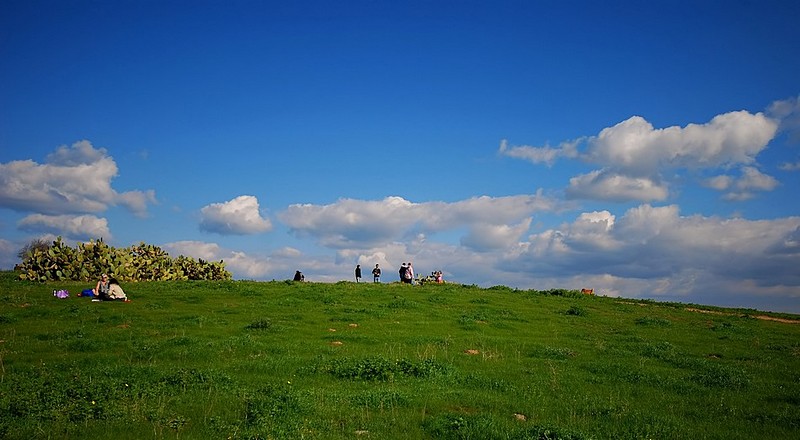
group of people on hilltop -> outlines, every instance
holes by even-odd
[[[381,275],[381,270],[378,263],[372,271],[373,279],[373,283],[379,283]],[[362,275],[362,270],[360,264],[358,264],[355,269],[355,278],[357,283],[361,281]]]
[[[402,263],[399,272],[400,282],[408,284],[414,284],[415,276],[414,269],[412,263],[408,262],[409,263]],[[380,283],[382,271],[378,263],[372,270],[373,280],[374,283]],[[441,271],[432,272],[431,277],[425,278],[429,281],[434,281],[438,283],[443,283]],[[362,279],[362,269],[360,264],[357,264],[354,271],[355,279],[356,283],[360,283]],[[293,281],[304,281],[305,277],[298,269],[295,274]]]
[[[414,280],[414,270],[411,262],[406,263],[402,263],[399,271],[400,281],[409,284],[413,284]]]
[[[400,281],[404,283],[413,284],[414,276],[414,270],[411,262],[401,264],[399,271]],[[374,269],[372,270],[373,280],[374,283],[380,283],[381,271],[379,264],[376,264]],[[358,264],[355,269],[355,277],[357,284],[362,279],[362,270],[360,264]]]

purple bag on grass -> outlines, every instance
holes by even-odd
[[[69,292],[66,290],[54,290],[53,292],[53,296],[58,298],[60,299],[64,299],[69,297]]]

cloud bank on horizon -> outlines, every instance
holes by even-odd
[[[178,241],[161,243],[169,252],[213,260],[223,259],[238,279],[281,279],[300,266],[317,281],[339,281],[353,264],[379,264],[388,269],[409,260],[419,267],[441,270],[459,282],[539,288],[592,286],[603,294],[699,300],[708,292],[723,291],[732,296],[761,296],[797,299],[800,284],[800,216],[757,220],[681,214],[678,204],[653,206],[688,181],[673,176],[689,172],[695,184],[714,189],[722,199],[743,200],[774,189],[781,182],[759,169],[758,156],[776,135],[784,120],[797,117],[797,98],[774,103],[772,108],[791,108],[779,118],[743,111],[721,114],[706,123],[656,129],[642,117],[632,117],[595,135],[564,142],[558,147],[511,146],[503,139],[498,154],[553,168],[559,160],[583,161],[601,168],[569,179],[564,192],[567,198],[642,203],[616,215],[608,210],[581,212],[576,204],[539,190],[532,194],[499,197],[479,196],[453,202],[410,201],[396,195],[377,200],[342,198],[328,204],[290,204],[274,216],[295,237],[312,240],[322,249],[336,253],[332,259],[324,251],[315,256],[288,246],[266,255],[249,254],[206,241]],[[0,205],[26,214],[17,224],[17,229],[50,237],[60,235],[74,241],[112,237],[107,219],[95,216],[118,204],[136,216],[146,215],[147,205],[157,203],[154,189],[119,191],[111,185],[118,172],[117,164],[105,148],[95,148],[87,139],[68,146],[60,146],[41,164],[28,160],[0,164]],[[198,210],[197,230],[221,235],[255,236],[272,234],[274,221],[261,210],[256,195],[239,195],[229,200],[209,203]],[[574,219],[532,234],[531,226],[539,215],[574,211]],[[18,247],[3,239],[4,262]],[[436,239],[440,234],[456,234],[457,242]],[[783,164],[782,170],[796,172],[795,164]]]

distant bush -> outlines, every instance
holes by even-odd
[[[247,325],[245,328],[249,330],[264,330],[269,329],[272,325],[272,324],[271,320],[267,318],[268,319],[261,319],[252,323]]]
[[[452,367],[447,364],[443,364],[433,359],[425,359],[418,361],[413,361],[405,359],[390,360],[382,356],[374,356],[360,359],[351,359],[347,358],[334,360],[331,364],[317,367],[318,370],[325,371],[335,377],[343,379],[386,382],[392,380],[397,376],[403,376],[417,378],[427,378],[446,375],[452,373]]]
[[[647,316],[638,318],[635,322],[639,325],[654,326],[670,326],[671,322],[667,319]]]
[[[695,366],[695,372],[689,378],[695,382],[708,387],[717,388],[739,389],[747,387],[750,381],[749,377],[743,369],[726,365],[722,365],[708,361],[698,361]]]
[[[23,262],[28,259],[31,254],[37,251],[46,251],[50,248],[50,243],[42,238],[36,238],[27,243],[18,253],[18,258]]]
[[[537,290],[533,289],[525,292],[529,296],[535,295],[539,295],[558,296],[572,298],[583,298],[588,296],[583,294],[578,290],[566,289],[559,289]]]
[[[486,290],[501,292],[507,292],[509,293],[517,291],[517,289],[514,289],[510,287],[502,285],[496,285],[491,287],[490,287]]]
[[[576,306],[572,306],[565,312],[567,315],[578,316],[587,316],[587,314],[586,310],[580,307]]]

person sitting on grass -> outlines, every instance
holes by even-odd
[[[101,275],[101,279],[97,283],[95,289],[93,289],[94,296],[102,300],[107,299],[109,291],[110,285],[108,275],[104,273]]]
[[[116,279],[109,279],[108,274],[102,274],[101,278],[98,282],[94,291],[94,295],[104,301],[115,300],[126,302],[130,302],[130,301]]]

